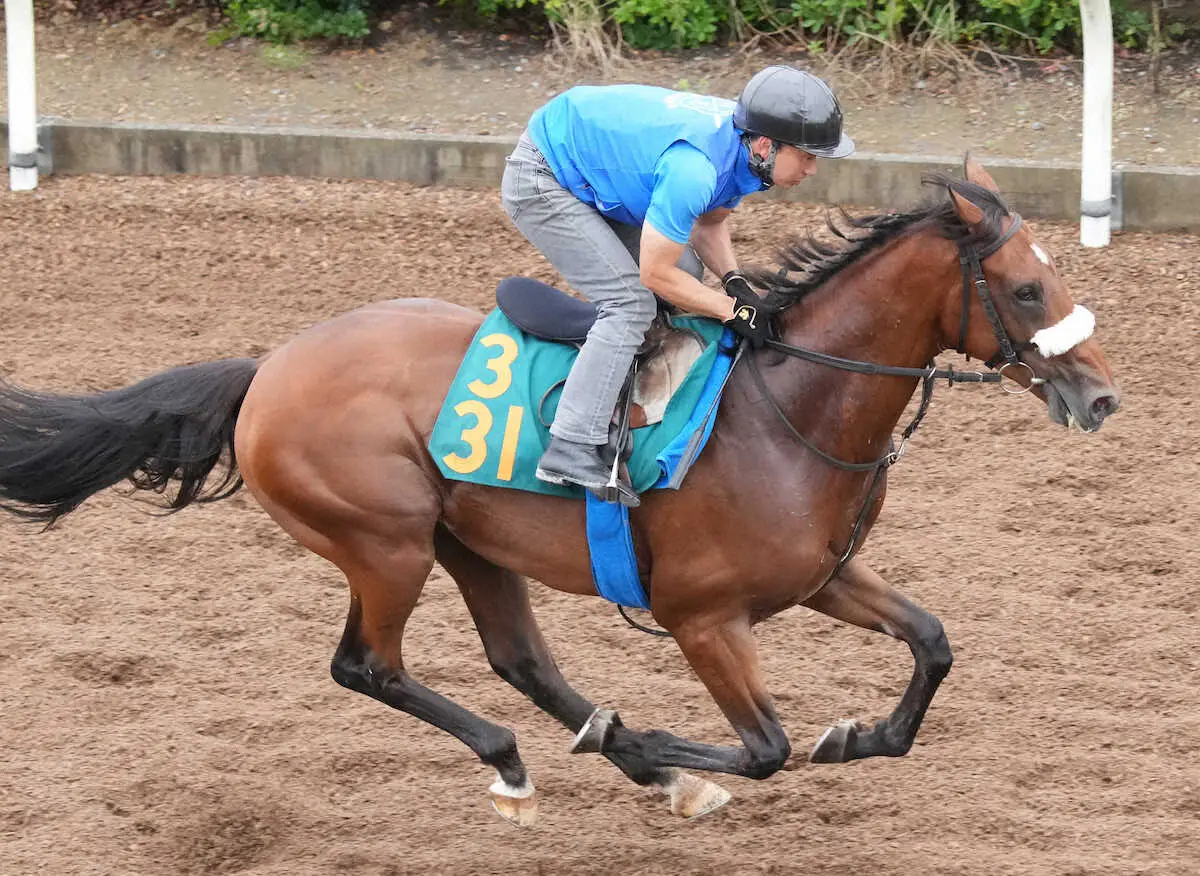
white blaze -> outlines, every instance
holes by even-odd
[[[1071,313],[1054,325],[1042,329],[1033,335],[1031,342],[1043,357],[1051,357],[1063,354],[1089,338],[1093,333],[1095,325],[1095,315],[1082,305],[1076,305]]]
[[[1036,257],[1045,265],[1050,266],[1051,263],[1049,258],[1037,243],[1032,243],[1031,246]]]

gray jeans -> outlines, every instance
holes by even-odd
[[[611,221],[559,184],[544,157],[525,133],[507,160],[501,190],[504,208],[518,229],[551,263],[574,289],[597,307],[598,314],[563,389],[551,434],[572,441],[597,445],[607,444],[611,418],[625,377],[658,307],[653,293],[641,284],[638,264],[641,228]],[[677,265],[700,280],[705,269],[693,249],[689,245]]]

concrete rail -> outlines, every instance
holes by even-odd
[[[516,141],[509,137],[419,134],[321,129],[79,122],[47,119],[41,128],[46,171],[63,174],[285,176],[401,180],[420,184],[497,187],[507,155]],[[893,208],[909,204],[922,197],[921,176],[932,171],[958,172],[962,159],[861,153],[848,160],[823,162],[820,173],[796,190],[771,192],[770,197],[799,201]],[[1200,232],[1200,167],[1125,167],[1114,171],[1115,208],[1114,227],[1132,230]],[[1080,171],[1079,166],[988,158],[987,167],[1010,202],[1026,216],[1073,221],[1079,214]],[[8,127],[0,122],[6,141]]]

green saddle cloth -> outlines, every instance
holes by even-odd
[[[476,334],[450,387],[429,442],[429,449],[442,474],[450,479],[561,496],[584,497],[582,487],[551,485],[536,478],[536,466],[550,439],[548,424],[553,421],[564,380],[579,351],[574,346],[542,340],[521,330],[497,308],[487,317]],[[632,430],[633,453],[628,465],[633,487],[640,493],[653,485],[662,474],[656,457],[687,424],[716,359],[723,325],[702,317],[674,317],[673,326],[695,332],[704,338],[706,347],[668,403],[661,422]]]

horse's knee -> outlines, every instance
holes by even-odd
[[[926,662],[930,672],[940,678],[944,678],[950,670],[953,662],[953,654],[942,624],[936,617],[929,615],[927,623],[923,624],[917,641],[926,658]]]
[[[943,632],[938,641],[937,645],[931,656],[931,661],[936,672],[942,677],[948,674],[953,664],[953,654],[946,637]]]
[[[331,675],[335,682],[348,689],[371,696],[375,695],[370,682],[370,675],[361,661],[350,655],[340,650],[332,659],[330,667]]]
[[[782,769],[791,755],[791,749],[790,742],[782,734],[771,740],[765,746],[748,749],[749,758],[747,767],[744,773],[746,777],[758,780],[767,778]]]
[[[404,698],[407,677],[404,673],[378,667],[356,653],[340,649],[331,661],[330,670],[332,678],[341,686],[398,708],[404,708],[397,700]]]

